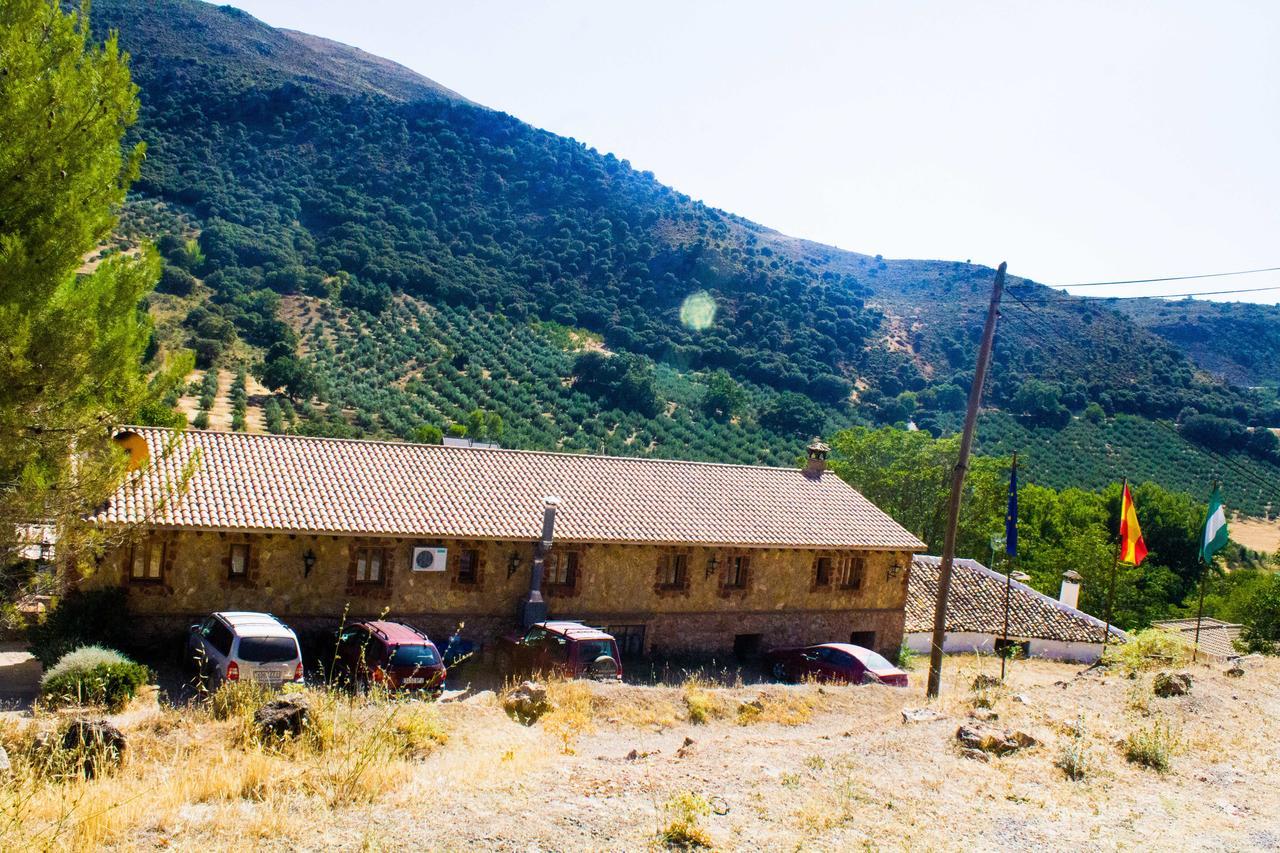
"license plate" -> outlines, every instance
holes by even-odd
[[[403,683],[407,685],[414,685],[423,684],[426,680],[422,677],[406,677]]]

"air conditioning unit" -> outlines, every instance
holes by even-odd
[[[416,572],[442,572],[446,570],[447,562],[447,549],[439,547],[415,547],[413,551],[412,570]]]

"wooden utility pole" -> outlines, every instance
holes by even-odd
[[[1010,650],[1009,641],[1012,573],[1014,569],[1012,556],[1006,551],[1006,585],[1004,607],[1004,617],[1003,634],[1004,646],[1001,656],[1001,681],[1005,681],[1006,673],[1006,665]],[[1016,480],[1017,464],[1017,453],[1015,450],[1012,455],[1012,467],[1011,484]],[[1006,549],[1008,548],[1008,534],[1006,530]]]
[[[945,638],[947,603],[951,581],[964,479],[967,471],[985,379],[990,359],[1005,279],[1007,264],[1003,261],[996,271],[973,381],[970,392],[957,463],[954,470],[948,509],[948,521],[939,570],[938,589],[930,654],[930,666],[927,691],[928,698],[937,698],[940,690],[942,657]]]

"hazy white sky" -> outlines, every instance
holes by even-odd
[[[1074,2],[912,2],[908,0],[795,2],[645,0],[641,2],[366,0],[231,0],[265,22],[336,39],[399,62],[481,103],[619,156],[687,194],[784,232],[885,257],[967,259],[992,265],[1008,259],[1011,271],[1049,284],[1280,267],[1280,1]],[[1109,290],[1160,293],[1280,285],[1279,273]],[[1227,298],[1280,301],[1280,291]]]

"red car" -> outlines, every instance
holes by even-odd
[[[581,677],[621,681],[623,673],[615,637],[605,632],[575,622],[549,621],[532,625],[524,635],[510,635],[499,640],[498,654],[502,667],[507,674],[524,673],[548,673],[573,678]]]
[[[427,635],[407,625],[386,621],[354,622],[339,633],[336,653],[339,670],[360,690],[376,683],[388,689],[425,690],[439,694],[445,687],[447,671],[437,648]]]
[[[773,676],[780,681],[796,681],[808,678],[826,682],[841,682],[853,684],[876,683],[904,687],[908,686],[908,674],[875,652],[859,646],[843,643],[828,643],[803,647],[774,650],[768,656]]]

